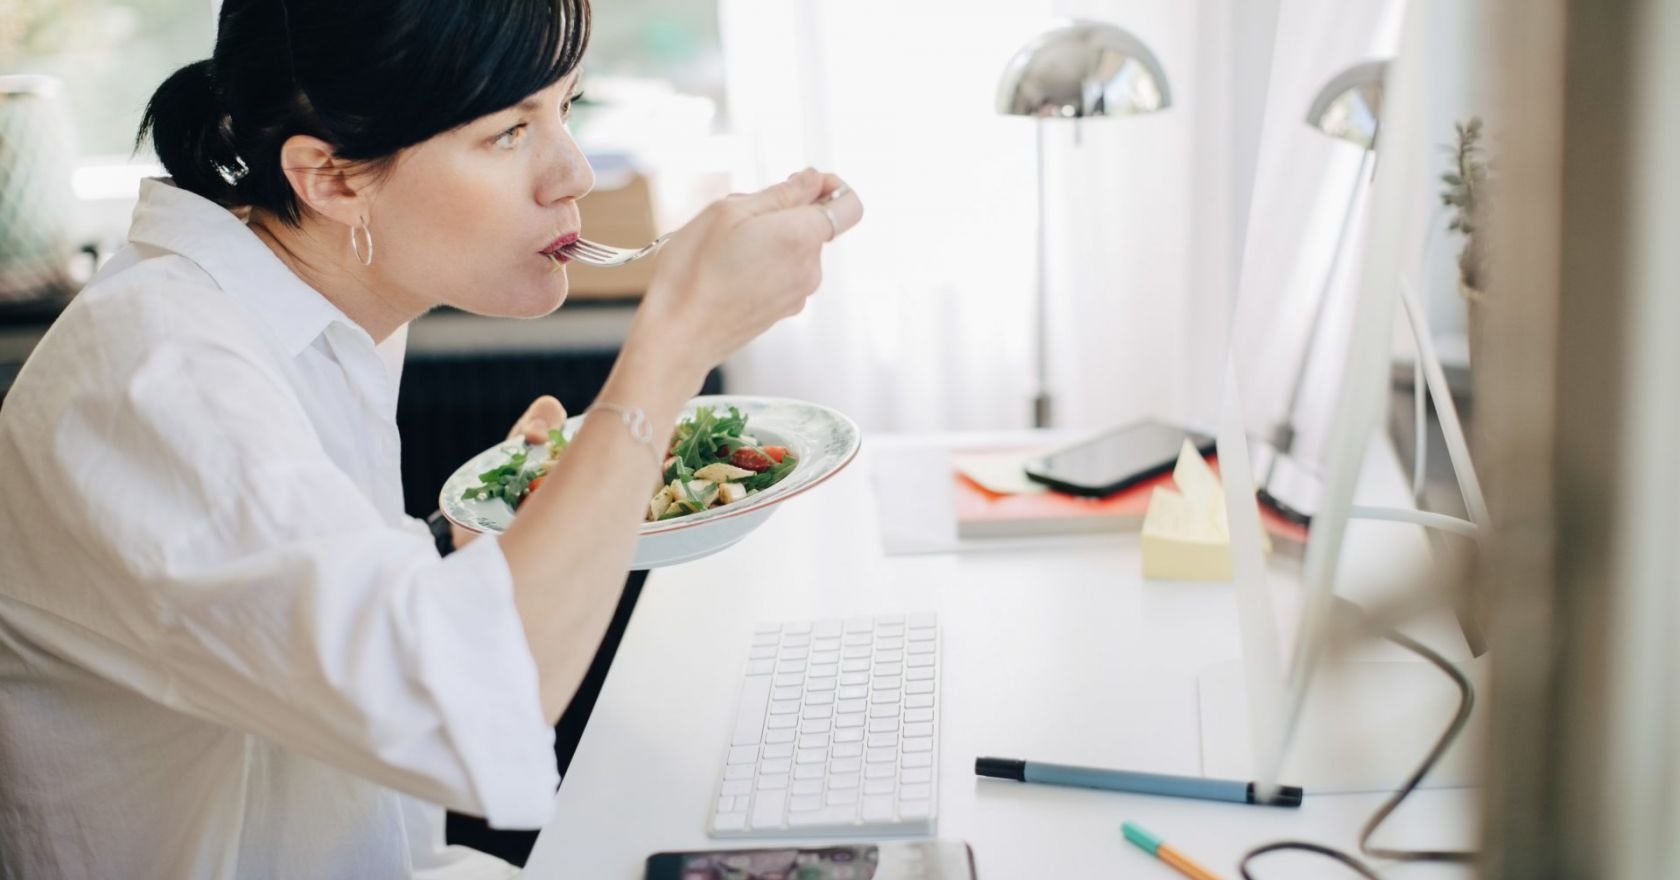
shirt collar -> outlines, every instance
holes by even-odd
[[[302,281],[230,210],[176,186],[166,178],[152,178],[142,181],[129,236],[131,242],[157,247],[186,257],[205,270],[217,284],[254,312],[286,353],[295,356],[308,347],[334,323],[341,323],[365,338],[367,333],[320,293]]]

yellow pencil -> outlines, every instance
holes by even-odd
[[[1126,839],[1145,851],[1159,859],[1192,880],[1221,880],[1217,875],[1196,863],[1183,854],[1166,845],[1157,837],[1133,822],[1128,821],[1123,823],[1122,830]]]

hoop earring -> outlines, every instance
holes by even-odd
[[[353,226],[350,231],[350,243],[353,254],[364,267],[371,266],[374,255],[374,244],[371,232],[364,217],[360,219],[359,226]],[[358,229],[366,240],[366,255],[362,253],[361,246],[357,236]]]

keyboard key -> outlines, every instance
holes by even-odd
[[[751,643],[752,647],[774,647],[779,643],[780,639],[779,633],[773,630],[755,633]]]
[[[823,790],[823,781],[819,779],[812,779],[808,780],[796,780],[790,784],[790,794],[797,795],[804,795],[821,794]]]
[[[882,650],[880,645],[878,645],[873,659],[876,664],[887,663],[902,663],[904,660],[904,652],[901,650]]]
[[[906,650],[908,654],[913,655],[933,654],[937,644],[932,640],[909,643]]]
[[[806,719],[830,718],[833,713],[833,705],[809,705],[804,708],[802,717]]]
[[[774,687],[772,690],[772,700],[777,701],[797,700],[803,695],[804,691],[803,687],[797,684],[795,685]]]
[[[871,704],[897,704],[901,698],[901,691],[898,689],[878,689],[870,694],[869,700]]]
[[[934,700],[933,695],[929,694],[907,695],[904,701],[905,707],[910,709],[925,708],[932,708]]]
[[[932,752],[935,741],[931,738],[925,738],[909,739],[904,742],[903,748],[905,752]]]
[[[768,744],[789,744],[795,741],[795,732],[790,728],[786,729],[773,729],[766,732],[763,740]]]
[[[911,723],[904,726],[903,730],[905,738],[924,737],[931,737],[933,734],[933,725],[930,723]]]
[[[931,797],[931,786],[927,784],[907,784],[900,787],[900,798],[906,800],[925,800]]]
[[[865,699],[854,699],[852,700],[839,700],[835,705],[835,709],[841,715],[862,713],[867,705]]]
[[[934,715],[933,710],[929,708],[915,708],[905,710],[902,717],[907,722],[932,722]]]
[[[870,707],[869,716],[872,719],[877,719],[890,718],[895,720],[899,717],[900,709],[896,703],[890,703],[888,704],[874,705]]]
[[[828,752],[826,748],[800,748],[794,760],[798,764],[818,764],[825,763],[828,758]]]
[[[791,758],[775,758],[773,759],[766,759],[760,763],[760,774],[782,774],[788,772],[792,764]]]
[[[860,699],[866,699],[869,693],[869,688],[865,685],[849,685],[838,688],[838,697],[843,700]]]
[[[790,813],[799,812],[808,812],[819,808],[824,805],[821,797],[817,795],[794,795],[787,800],[787,808]]]
[[[815,733],[817,734],[802,734],[797,741],[800,749],[822,748],[827,746],[828,742],[828,738],[826,734]]]
[[[835,703],[835,694],[831,691],[816,691],[805,694],[805,701],[807,705],[825,705]]]
[[[867,739],[867,745],[872,748],[891,746],[895,746],[898,741],[898,737],[896,733],[870,733]]]
[[[751,764],[757,761],[759,749],[755,746],[736,746],[729,750],[727,764]]]
[[[896,777],[896,768],[890,764],[866,764],[864,771],[865,780],[888,780],[890,789],[890,781]],[[866,784],[866,794],[869,788]],[[762,784],[762,777],[760,783]]]
[[[864,732],[860,726],[852,729],[836,729],[833,734],[833,742],[838,743],[862,743]],[[861,725],[862,718],[859,719]]]
[[[799,719],[797,715],[790,714],[770,716],[765,726],[770,730],[786,730],[790,731],[798,725]],[[769,739],[767,732],[766,737],[766,741],[777,741]]]
[[[749,654],[749,660],[763,660],[775,658],[777,651],[774,645],[756,647],[752,648]]]
[[[734,814],[719,814],[714,817],[713,824],[714,829],[718,831],[740,831],[746,828],[747,813],[736,813]]]
[[[907,819],[921,819],[930,817],[932,813],[932,800],[906,800],[899,803],[899,812],[901,817]]]
[[[829,777],[827,781],[828,788],[832,791],[837,790],[856,789],[860,782],[859,774],[855,772],[841,772]]]
[[[899,776],[901,783],[931,783],[932,773],[931,768],[925,767],[909,768],[902,770]]]
[[[789,781],[787,774],[775,774],[764,776],[759,776],[756,781],[756,788],[761,792],[785,789]]]
[[[774,715],[787,714],[799,711],[800,704],[797,699],[784,699],[772,699],[770,703],[770,714]]]
[[[830,805],[847,805],[856,804],[859,796],[855,788],[830,790],[826,796],[826,802]]]
[[[832,677],[838,675],[839,669],[835,663],[813,663],[809,668],[808,676],[815,677]],[[803,671],[803,664],[801,667]]]
[[[754,774],[754,767],[751,765],[730,765],[725,768],[724,777],[725,780],[750,780]]]
[[[721,794],[728,795],[749,795],[752,789],[751,779],[737,779],[725,781],[722,785],[721,790]]]
[[[932,764],[932,755],[928,753],[906,753],[901,760],[901,766],[905,768],[930,768]]]
[[[836,689],[837,679],[834,677],[816,677],[808,680],[805,684],[806,691],[811,692],[831,692]]]
[[[838,742],[833,746],[832,753],[836,759],[858,757],[863,754],[864,748],[861,742]]]
[[[903,673],[903,664],[896,662],[882,662],[877,660],[874,665],[873,673],[877,679],[895,677]],[[928,656],[928,665],[931,665],[932,656]],[[912,657],[911,666],[917,665]]]
[[[754,828],[776,827],[781,825],[786,792],[777,790],[761,791],[755,797],[752,809],[750,823]]]
[[[914,668],[934,666],[934,656],[931,654],[918,654],[910,657],[907,662],[908,666]]]
[[[826,774],[824,766],[819,764],[815,765],[808,764],[796,766],[793,775],[795,779],[820,779],[824,778]]]
[[[931,694],[933,691],[933,682],[929,680],[907,682],[904,687],[905,693],[914,695]]]
[[[849,645],[845,647],[841,653],[841,657],[846,660],[868,659],[872,653],[869,645]]]
[[[868,730],[871,734],[886,733],[891,733],[898,730],[899,726],[899,721],[895,718],[876,718],[870,720]]]
[[[836,738],[842,728],[861,728],[864,724],[866,720],[862,713],[850,713],[836,716],[833,722],[836,729]]]
[[[876,767],[872,766],[865,771],[865,780],[862,791],[866,795],[890,794],[894,791],[895,785],[891,772],[891,768],[886,768],[889,772],[883,777],[871,778]]]
[[[774,660],[767,659],[763,660],[753,660],[748,663],[748,676],[768,675],[774,671],[775,664]]]
[[[774,685],[779,688],[784,687],[802,687],[804,683],[805,679],[803,675],[795,673],[776,673],[774,677]]]
[[[886,763],[890,764],[896,761],[898,756],[896,748],[884,747],[869,749],[866,756],[866,761],[871,764],[882,763]]]
[[[844,673],[839,676],[839,681],[841,685],[867,685],[870,679],[868,673],[864,672],[853,672],[851,673]]]
[[[860,815],[865,822],[881,822],[891,820],[895,814],[895,806],[892,798],[883,796],[864,797],[861,802]]]
[[[724,813],[744,812],[747,806],[748,798],[726,795],[719,798],[717,805],[717,812]]]
[[[860,771],[863,763],[859,757],[854,756],[852,757],[836,757],[829,765],[830,772],[835,773],[852,773]]]
[[[808,630],[801,632],[788,634],[781,640],[781,644],[785,647],[795,647],[806,646],[810,644],[812,638]]]
[[[905,678],[908,681],[928,681],[933,679],[934,670],[930,667],[922,667],[920,668],[913,668],[906,671]]]

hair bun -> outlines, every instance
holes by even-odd
[[[150,135],[154,150],[177,186],[230,207],[238,203],[234,180],[243,166],[233,145],[228,129],[227,114],[216,90],[210,58],[181,67],[160,85],[148,103],[137,139],[137,147]]]

